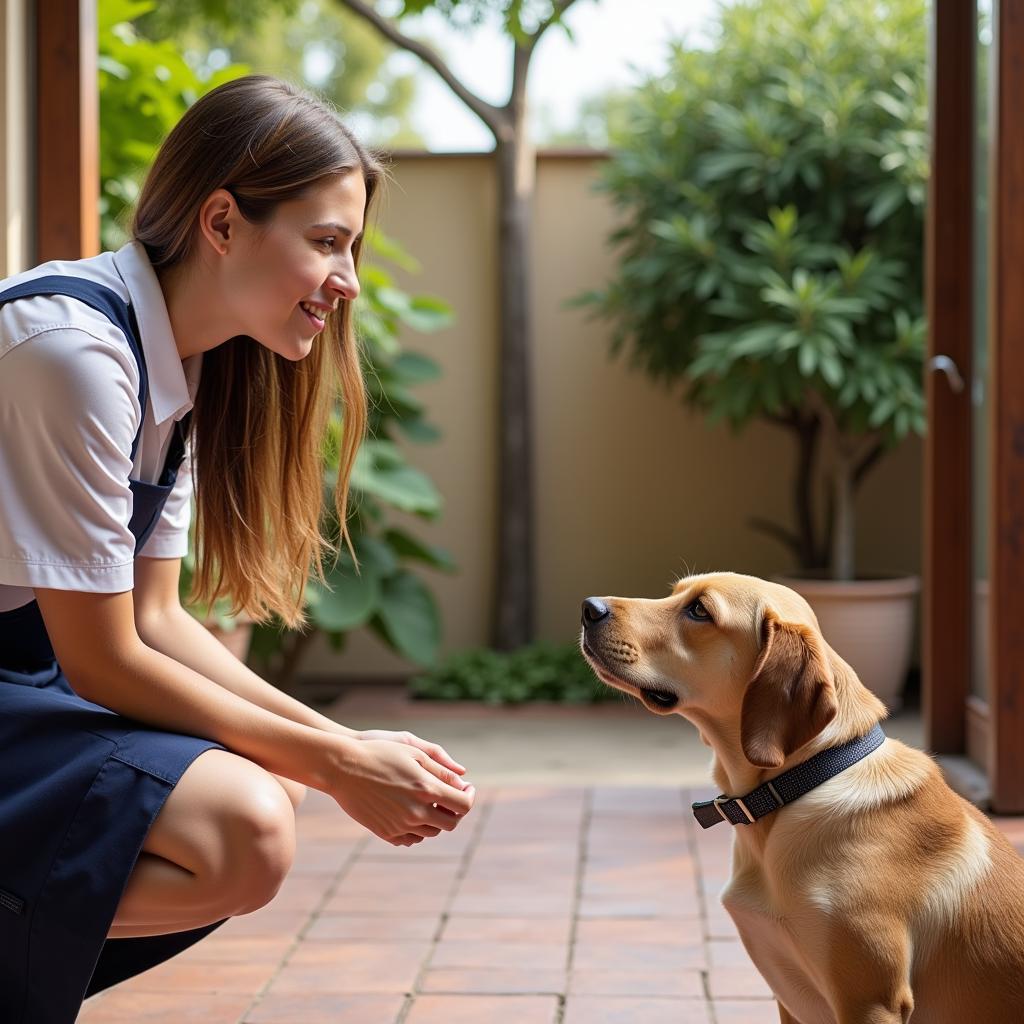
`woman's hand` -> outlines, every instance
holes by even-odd
[[[446,767],[425,750],[410,742],[371,738],[364,734],[360,741],[347,747],[347,754],[333,773],[326,790],[349,816],[382,839],[397,846],[407,846],[453,829],[474,804],[475,788],[461,779],[455,769]]]
[[[384,740],[411,745],[426,753],[436,762],[461,776],[465,774],[465,768],[457,762],[439,745],[425,740],[407,731],[396,732],[385,730],[364,730],[351,733],[352,738],[362,740]]]

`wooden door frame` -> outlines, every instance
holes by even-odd
[[[973,363],[973,233],[976,15],[975,4],[956,0],[933,0],[930,73],[931,167],[926,235],[926,298],[929,369],[925,382],[928,425],[924,448],[924,538],[922,620],[923,713],[927,748],[939,754],[961,754],[966,751],[965,704],[970,691],[973,613],[971,408],[970,386]],[[949,376],[933,368],[933,360],[944,356],[952,360],[965,385],[958,392]]]
[[[989,542],[990,590],[990,735],[989,763],[993,810],[1004,813],[1024,813],[1024,553],[1024,346],[1020,343],[1024,321],[1024,289],[1019,278],[1024,261],[1024,134],[1019,100],[1024,93],[1024,8],[1018,0],[997,0],[993,42],[993,106],[991,152],[989,304],[990,398],[990,517]]]
[[[1024,319],[1024,292],[1018,280],[1024,261],[1024,133],[1014,99],[1024,94],[1024,9],[1018,0],[994,0],[990,112],[988,334],[989,502],[988,701],[970,695],[975,612],[972,447],[973,304],[974,254],[975,49],[977,44],[976,5],[955,0],[934,0],[931,74],[932,162],[927,233],[928,357],[950,356],[969,387],[956,394],[940,374],[927,374],[929,429],[925,447],[925,593],[923,609],[924,722],[927,747],[939,754],[963,754],[972,746],[979,752],[988,781],[987,804],[998,813],[1024,813],[1024,586],[1024,348],[1018,340]],[[980,743],[967,743],[968,724]]]
[[[99,253],[99,141],[98,44],[96,0],[35,0],[35,202],[35,262],[86,257]]]

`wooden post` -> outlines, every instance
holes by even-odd
[[[1024,265],[1024,133],[1021,129],[1021,98],[1024,94],[1024,9],[1019,0],[997,0],[992,64],[995,83],[992,152],[990,299],[990,415],[992,445],[990,486],[992,517],[990,534],[991,610],[990,760],[993,810],[1002,813],[1024,813],[1024,585],[1024,345],[1020,344],[1024,320],[1024,293],[1019,276]]]
[[[931,171],[926,237],[926,303],[929,328],[928,356],[951,358],[966,385],[957,393],[946,374],[934,368],[925,373],[928,428],[925,444],[925,531],[923,610],[923,710],[927,748],[937,753],[958,754],[965,750],[965,704],[970,688],[973,600],[972,530],[971,397],[973,326],[973,240],[976,18],[975,4],[956,0],[934,0],[930,75]]]
[[[86,257],[99,253],[99,151],[98,50],[96,0],[36,0],[36,226],[36,262]]]

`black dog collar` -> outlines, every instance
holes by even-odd
[[[796,767],[763,784],[743,797],[731,798],[721,795],[713,800],[691,804],[694,816],[702,828],[706,829],[724,820],[734,825],[750,824],[791,802],[844,771],[879,747],[886,738],[881,726],[876,725],[870,732],[845,744],[823,750]]]

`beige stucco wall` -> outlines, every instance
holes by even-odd
[[[761,424],[736,437],[725,427],[713,427],[681,405],[677,397],[608,355],[609,326],[565,305],[570,296],[601,285],[613,272],[613,258],[604,242],[615,220],[607,199],[592,189],[601,158],[547,155],[539,159],[533,261],[535,356],[533,368],[536,435],[537,619],[541,636],[556,641],[574,636],[581,599],[590,594],[663,595],[674,578],[688,570],[728,569],[770,575],[790,566],[785,550],[747,527],[750,515],[786,520],[793,453],[784,431]],[[432,476],[447,501],[441,521],[416,527],[423,538],[451,549],[461,568],[458,576],[430,575],[444,612],[446,651],[487,642],[494,576],[497,408],[495,373],[497,334],[494,185],[488,156],[423,156],[398,157],[380,225],[422,263],[421,274],[396,274],[403,287],[440,295],[455,308],[458,323],[438,335],[406,337],[408,347],[428,352],[442,364],[443,376],[418,390],[444,437],[439,444],[412,448],[414,462]],[[865,484],[859,504],[860,567],[865,570],[920,570],[921,446],[910,441],[885,461]],[[318,649],[307,665],[311,673],[341,673],[347,676],[396,674],[407,668],[373,637],[354,636],[341,656]]]
[[[0,0],[0,278],[19,272],[28,265],[30,238],[27,212],[30,208],[29,145],[29,80],[26,6],[22,0]]]

